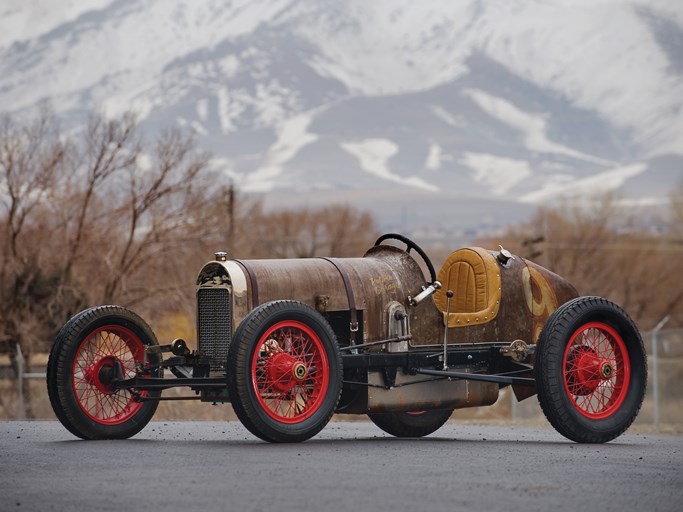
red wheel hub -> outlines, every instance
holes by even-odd
[[[628,352],[620,335],[610,326],[600,322],[593,322],[580,327],[573,335],[565,351],[563,363],[565,388],[574,407],[583,415],[592,419],[604,419],[613,414],[621,405],[625,398],[630,380],[630,366]]]
[[[582,396],[589,395],[595,391],[602,381],[608,380],[613,376],[614,370],[614,363],[608,359],[602,359],[596,354],[595,350],[588,346],[579,346],[571,348],[567,358],[567,379],[569,387],[575,395]]]
[[[129,390],[117,389],[112,386],[113,379],[117,374],[126,379],[134,377],[137,373],[137,368],[144,360],[144,345],[138,336],[128,329],[118,325],[111,325],[96,329],[85,338],[77,349],[72,368],[72,382],[75,398],[80,408],[89,418],[100,424],[107,425],[118,425],[130,420],[141,408],[143,404]],[[141,392],[140,396],[146,396],[148,392]]]
[[[288,354],[281,352],[271,357],[268,366],[268,375],[273,387],[281,392],[289,392],[298,383],[303,382],[308,374],[308,370],[305,364]]]
[[[284,321],[276,324],[264,333],[256,345],[252,360],[252,382],[258,403],[264,412],[273,419],[285,424],[297,424],[311,417],[322,406],[330,381],[329,365],[324,345],[319,336],[306,324],[295,321]]]
[[[84,372],[84,381],[96,388],[103,393],[114,393],[113,389],[111,385],[115,370],[115,367],[118,362],[116,358],[112,356],[105,356],[95,363],[86,368]]]

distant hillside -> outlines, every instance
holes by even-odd
[[[683,177],[683,2],[672,0],[577,0],[361,1],[244,0],[48,1],[5,0],[0,7],[0,112],[22,112],[48,99],[67,125],[77,125],[89,109],[102,109],[113,116],[131,108],[138,111],[149,134],[172,125],[195,129],[201,145],[215,154],[214,166],[246,193],[269,193],[268,205],[295,206],[342,201],[372,210],[385,228],[395,226],[425,234],[459,236],[522,219],[538,205],[568,194],[582,196],[615,189],[633,204],[662,205],[672,185]]]

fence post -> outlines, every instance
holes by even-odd
[[[24,358],[23,354],[21,350],[20,344],[16,343],[16,347],[17,359],[16,357],[17,365],[17,372],[18,394],[18,404],[17,419],[21,420],[24,419],[25,408],[24,407],[24,395],[23,391],[24,379]]]
[[[653,370],[653,390],[654,424],[657,427],[659,423],[659,404],[658,381],[658,357],[657,353],[658,337],[658,333],[670,319],[669,314],[660,320],[660,322],[655,327],[652,332],[652,348]]]

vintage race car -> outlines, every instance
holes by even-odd
[[[644,398],[648,367],[642,339],[632,320],[619,306],[600,297],[579,297],[574,287],[561,277],[502,248],[494,252],[475,247],[458,249],[447,258],[437,274],[425,252],[411,240],[396,234],[383,235],[363,257],[254,260],[233,260],[221,251],[200,270],[197,280],[197,350],[191,350],[182,338],[161,346],[149,326],[138,315],[120,306],[100,306],[78,313],[59,331],[49,358],[46,384],[55,415],[70,432],[83,439],[127,438],[139,432],[152,418],[160,400],[184,398],[213,403],[231,403],[242,424],[257,437],[270,442],[300,442],[318,434],[334,413],[367,414],[379,428],[397,437],[422,437],[435,431],[447,421],[454,409],[495,404],[501,388],[511,386],[518,400],[537,394],[543,412],[559,433],[576,442],[600,443],[615,439],[633,423]],[[180,386],[189,387],[189,397],[162,397],[163,390]]]

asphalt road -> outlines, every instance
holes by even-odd
[[[606,445],[578,445],[565,440],[549,428],[508,428],[450,423],[433,435],[422,439],[398,439],[387,436],[369,422],[333,422],[313,440],[296,445],[272,445],[254,439],[238,422],[153,422],[131,440],[86,442],[77,440],[56,422],[0,422],[0,511],[279,511],[480,511],[557,510],[586,511],[677,511],[683,508],[683,437],[628,434]]]

